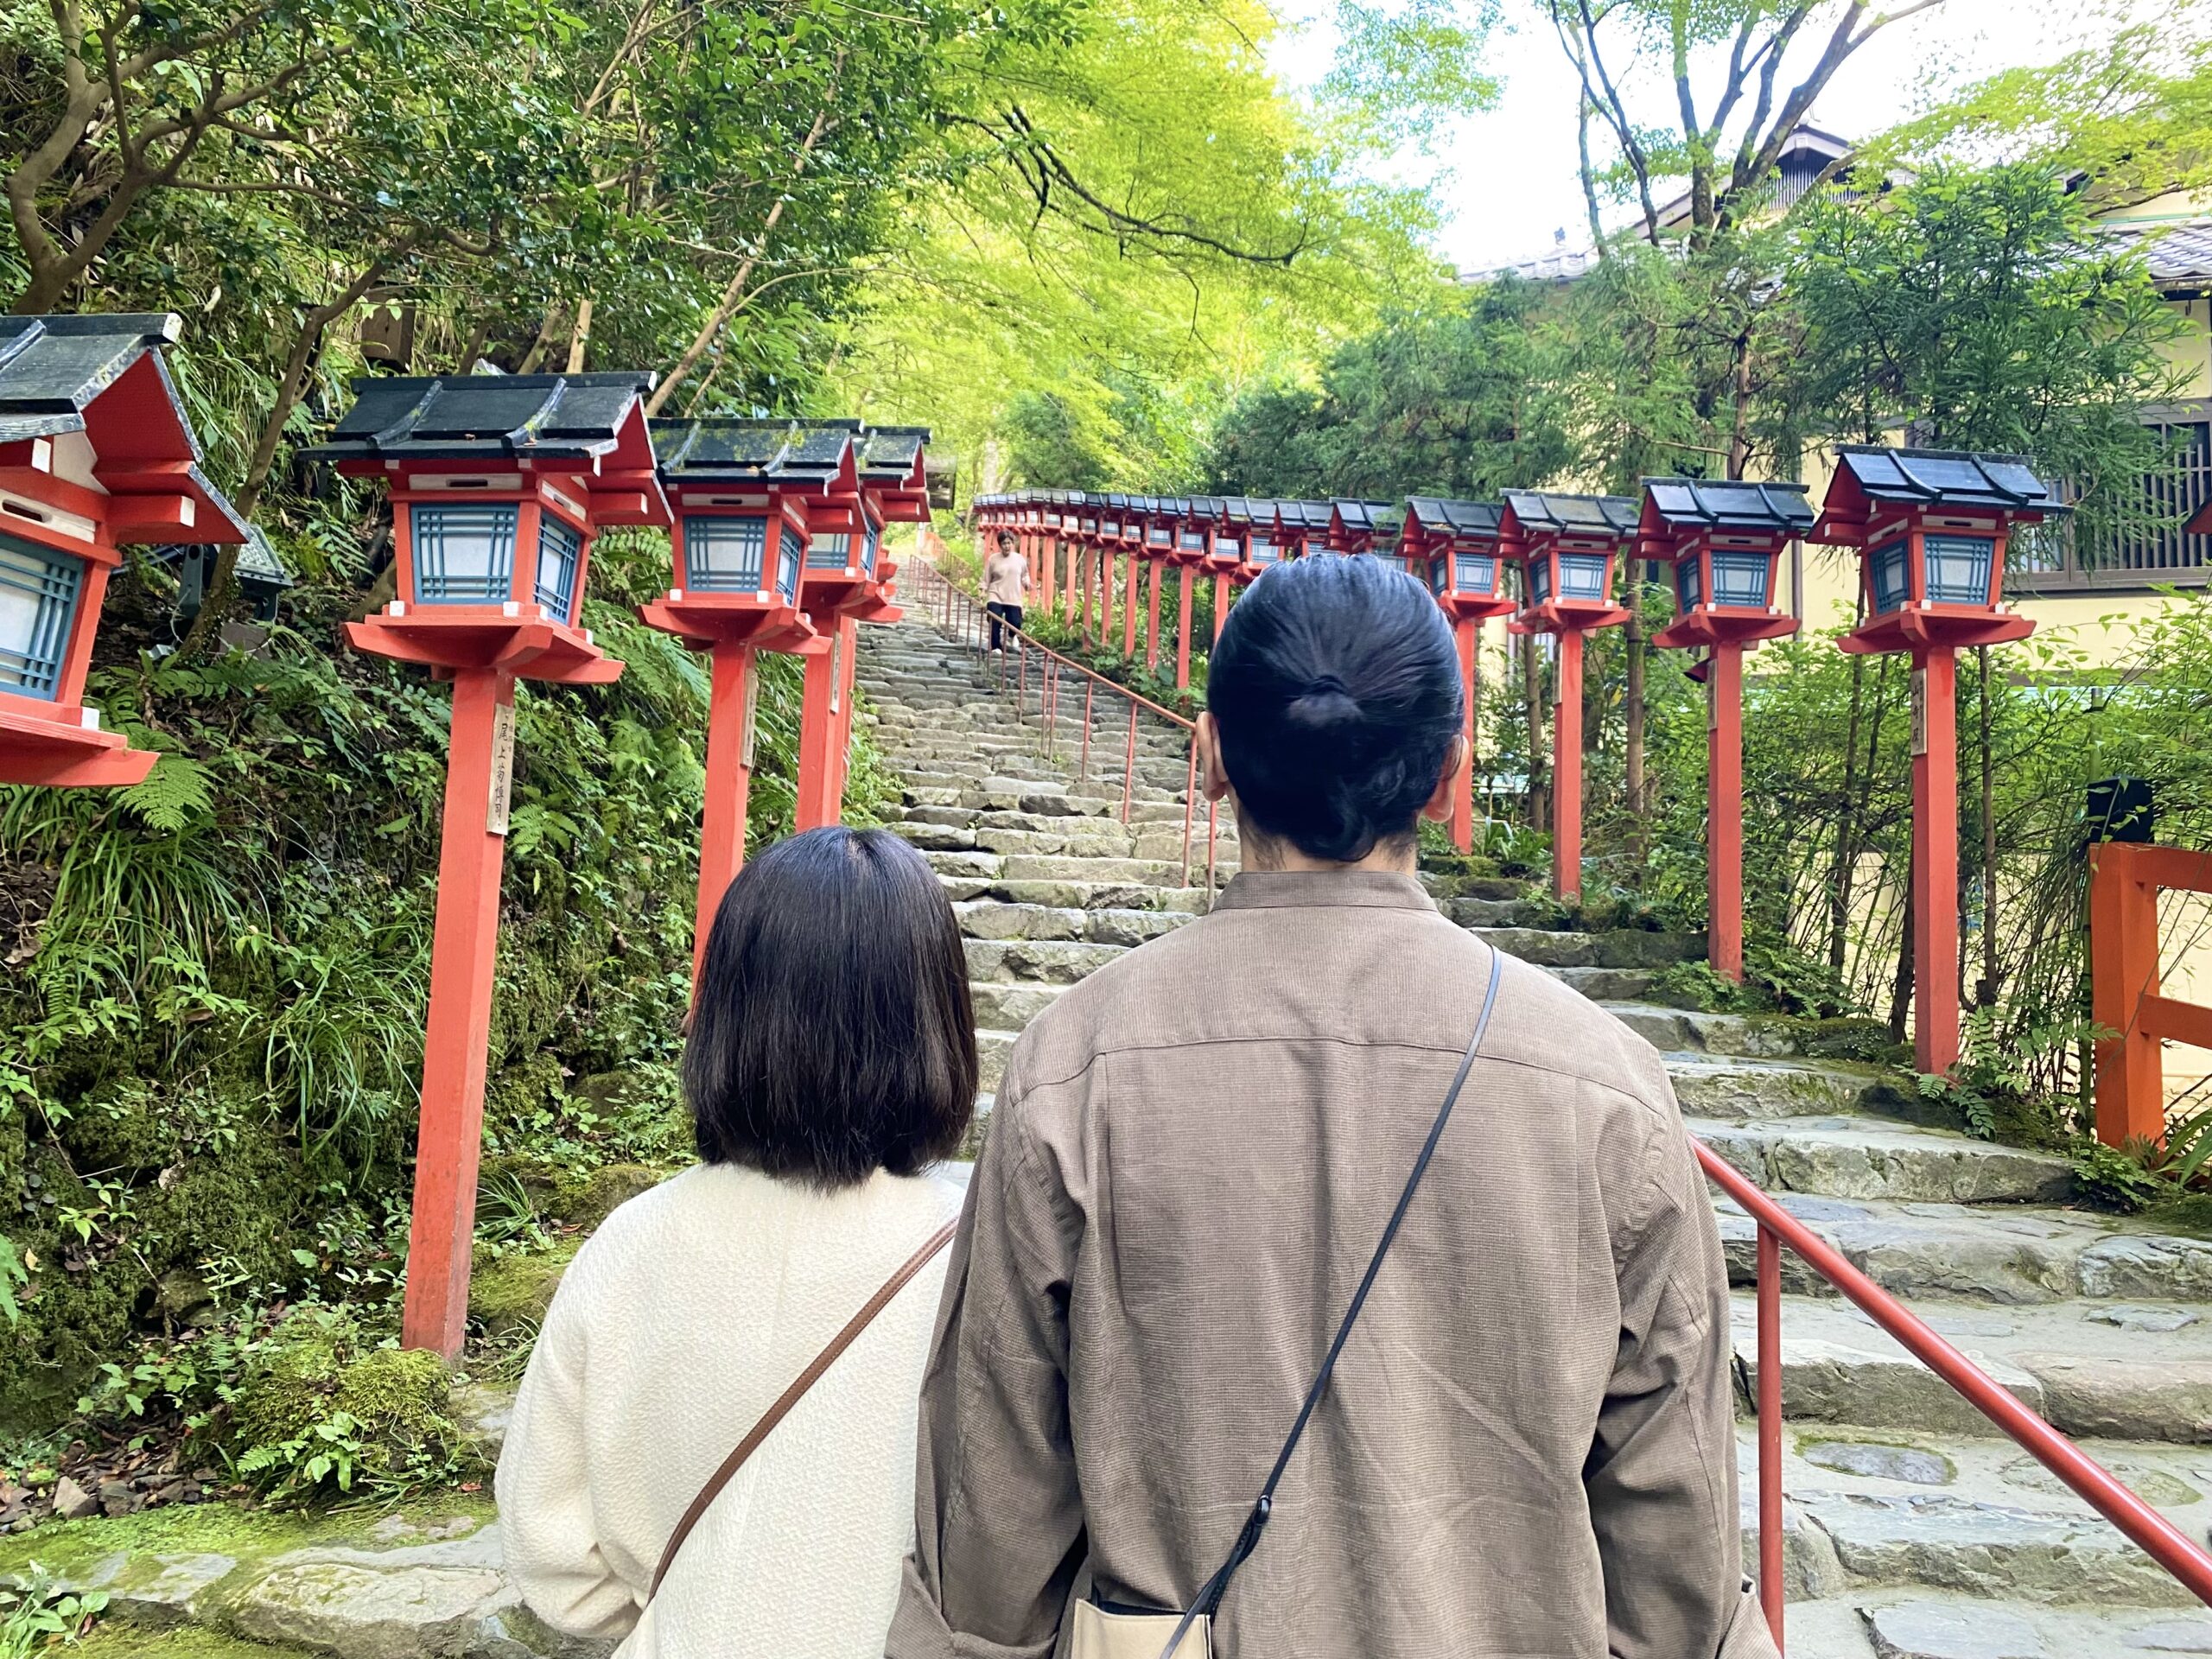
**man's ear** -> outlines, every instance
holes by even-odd
[[[1221,757],[1217,724],[1211,712],[1201,712],[1198,718],[1195,739],[1201,792],[1207,801],[1218,802],[1230,795],[1230,781]]]
[[[1452,814],[1455,784],[1462,770],[1471,764],[1471,747],[1465,735],[1458,734],[1452,739],[1438,784],[1421,810],[1421,816],[1436,822],[1448,821]]]

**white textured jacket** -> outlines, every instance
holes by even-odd
[[[877,1175],[858,1187],[829,1194],[740,1167],[696,1166],[618,1209],[580,1252],[561,1283],[527,1370],[498,1470],[496,1488],[508,1569],[530,1607],[557,1630],[602,1637],[624,1637],[622,1659],[880,1659],[912,1533],[918,1385],[942,1291],[943,1255],[910,1283],[772,1433],[695,1529],[649,1611],[641,1611],[664,1544],[696,1491],[761,1414],[893,1273],[960,1207],[960,1189],[940,1178]]]

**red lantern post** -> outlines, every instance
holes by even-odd
[[[816,630],[831,641],[828,654],[806,658],[794,826],[803,830],[836,823],[841,817],[851,735],[858,628],[861,622],[893,624],[904,614],[890,600],[895,565],[880,558],[881,530],[894,507],[904,522],[927,522],[928,512],[921,455],[926,433],[921,429],[887,429],[870,433],[851,421],[823,423],[799,435],[796,453],[825,464],[842,442],[842,452],[822,491],[804,499],[810,535],[801,575],[800,607]]]
[[[1637,503],[1624,497],[1567,495],[1508,490],[1499,524],[1500,550],[1521,563],[1523,575],[1523,608],[1509,627],[1515,632],[1550,632],[1559,641],[1554,733],[1553,821],[1554,894],[1562,899],[1580,893],[1581,855],[1582,677],[1585,635],[1592,630],[1624,622],[1629,612],[1611,601],[1615,558],[1637,524]]]
[[[2018,640],[2032,632],[2034,621],[2010,612],[2000,598],[2010,529],[2066,510],[2022,457],[1846,445],[1811,540],[1859,550],[1867,620],[1838,644],[1847,653],[1909,653],[1912,666],[1914,820],[1911,884],[1916,1058],[1921,1072],[1947,1074],[1958,1061],[1959,1039],[1955,654],[1958,649]]]
[[[1463,853],[1472,851],[1473,802],[1481,624],[1488,618],[1511,614],[1516,603],[1504,591],[1498,531],[1502,509],[1495,504],[1414,496],[1408,500],[1399,545],[1408,571],[1425,582],[1452,622],[1465,699],[1464,733],[1468,741],[1467,762],[1455,783],[1451,824],[1455,846]]]
[[[353,386],[359,400],[315,455],[335,461],[342,474],[386,480],[391,489],[398,598],[346,632],[355,649],[426,666],[454,687],[403,1338],[404,1345],[457,1355],[464,1337],[502,868],[514,739],[514,691],[518,678],[570,684],[609,683],[622,671],[577,622],[593,540],[605,525],[669,523],[641,404],[649,374],[366,378]]]
[[[1176,676],[1177,689],[1187,689],[1189,682],[1193,580],[1195,572],[1206,565],[1214,534],[1214,507],[1211,498],[1175,499],[1170,503],[1177,528],[1171,561],[1177,569],[1179,601]]]
[[[712,672],[694,955],[696,977],[721,898],[744,863],[754,735],[757,652],[766,650],[807,656],[826,654],[830,645],[798,607],[801,570],[807,536],[804,495],[823,482],[820,464],[785,464],[792,447],[785,426],[733,419],[657,421],[652,424],[660,481],[675,513],[673,583],[662,600],[639,607],[641,620],[709,655]]]
[[[1157,670],[1162,573],[1174,547],[1175,521],[1169,512],[1170,502],[1165,499],[1147,496],[1135,498],[1139,511],[1140,552],[1138,556],[1144,565],[1147,591],[1145,664],[1147,670]]]
[[[76,786],[126,785],[143,781],[157,760],[154,752],[130,749],[124,734],[105,730],[82,697],[108,579],[128,544],[168,543],[241,543],[249,531],[227,500],[199,472],[200,450],[160,353],[181,334],[178,316],[158,314],[0,318],[0,783]]]
[[[1784,548],[1811,528],[1814,518],[1803,485],[1646,478],[1637,538],[1642,556],[1671,566],[1677,619],[1654,639],[1661,648],[1705,648],[1708,655],[1689,671],[1707,684],[1708,701],[1708,958],[1714,971],[1739,982],[1743,976],[1742,830],[1742,670],[1744,652],[1758,641],[1794,634],[1800,624],[1776,604],[1777,561]]]

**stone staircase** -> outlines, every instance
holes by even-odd
[[[2069,1205],[2073,1173],[2064,1159],[1977,1141],[1923,1118],[1917,1098],[1878,1069],[1804,1057],[1771,1022],[1659,1006],[1654,983],[1669,963],[1702,955],[1701,939],[1645,931],[1573,932],[1546,928],[1544,909],[1501,886],[1496,897],[1442,899],[1451,918],[1597,1000],[1661,1050],[1694,1132],[2201,1541],[2212,1521],[2212,1243],[2149,1233]],[[2212,1652],[2212,1615],[1955,1394],[1786,1253],[1783,1357],[1790,1659],[2038,1659],[2042,1656]],[[1096,700],[1087,772],[1079,772],[1083,704],[1065,694],[1048,755],[1032,675],[1024,722],[995,664],[913,614],[900,626],[864,632],[857,674],[874,709],[874,738],[906,785],[897,830],[928,854],[961,918],[989,1090],[1020,1029],[1071,982],[1206,909],[1205,810],[1198,810],[1191,874],[1183,867],[1185,739],[1163,721],[1141,724],[1128,824],[1121,823],[1127,708],[1117,696]],[[1732,1204],[1715,1198],[1734,1282],[1746,1561],[1754,1562],[1755,1471],[1748,1406],[1758,1376],[1751,1299],[1756,1228]],[[1234,830],[1224,817],[1217,843],[1218,880],[1236,867]]]

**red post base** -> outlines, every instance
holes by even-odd
[[[402,1337],[403,1345],[455,1357],[464,1342],[497,940],[515,679],[491,668],[462,668],[454,674],[449,760],[442,817],[441,860]]]
[[[695,933],[694,974],[696,985],[713,921],[725,892],[742,867],[745,856],[750,776],[747,710],[754,667],[754,648],[741,643],[717,643],[713,651],[700,870]]]
[[[1960,928],[1957,887],[1958,834],[1955,648],[1943,644],[1916,647],[1912,654],[1915,722],[1913,791],[1914,999],[1916,1065],[1923,1073],[1948,1074],[1959,1058],[1959,1007],[1956,953]]]
[[[1581,858],[1581,792],[1584,636],[1580,630],[1568,629],[1558,634],[1557,697],[1554,712],[1553,799],[1554,891],[1562,901],[1579,896]]]
[[[1709,657],[1708,780],[1708,960],[1714,972],[1740,982],[1743,976],[1742,829],[1742,669],[1744,645],[1732,640],[1715,643]]]
[[[1454,783],[1452,808],[1451,831],[1455,847],[1463,854],[1472,852],[1475,713],[1478,672],[1479,623],[1471,618],[1456,619],[1454,628],[1465,700],[1463,731],[1468,744],[1465,761]]]

